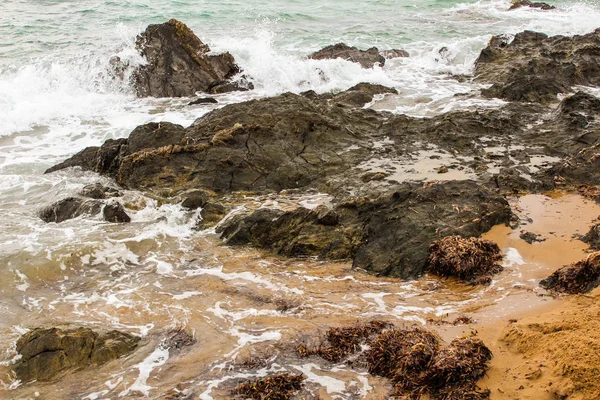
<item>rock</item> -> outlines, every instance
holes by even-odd
[[[380,54],[379,50],[375,46],[365,51],[359,49],[355,47],[350,47],[343,43],[339,43],[335,45],[328,46],[316,52],[312,53],[309,57],[311,59],[321,60],[326,59],[335,59],[340,58],[351,62],[358,63],[364,68],[373,68],[377,63],[382,67],[385,63],[385,57]]]
[[[100,183],[94,183],[96,184],[86,185],[79,194],[84,197],[100,200],[115,197],[119,197],[122,195],[117,189],[110,187],[105,186]]]
[[[161,344],[162,347],[175,351],[196,344],[197,340],[195,339],[193,334],[182,328],[171,330]]]
[[[461,234],[467,237],[479,235],[498,223],[508,223],[511,215],[510,207],[503,198],[472,182],[467,181],[457,182],[450,181],[422,187],[407,184],[392,196],[374,200],[358,200],[342,203],[333,210],[326,211],[323,207],[312,210],[301,208],[291,211],[260,209],[250,214],[240,214],[222,224],[217,230],[228,245],[248,244],[267,249],[284,256],[313,256],[333,260],[352,258],[354,267],[385,276],[393,276],[407,279],[419,276],[424,272],[427,262],[429,245],[441,235]]]
[[[224,206],[214,203],[207,202],[202,208],[200,215],[202,219],[197,227],[201,229],[205,229],[213,226],[220,222],[224,218],[227,213],[227,210]]]
[[[218,101],[215,99],[211,97],[202,97],[204,98],[199,98],[195,100],[188,103],[188,105],[192,105],[209,104],[218,104]]]
[[[552,292],[559,293],[574,294],[587,293],[600,285],[600,252],[596,252],[591,254],[585,259],[575,263],[562,267],[547,278],[540,282],[540,286]]]
[[[557,101],[556,94],[569,91],[572,86],[577,85],[595,86],[600,85],[600,66],[597,61],[600,51],[600,28],[586,35],[548,37],[544,34],[530,31],[525,31],[516,35],[510,44],[493,40],[481,53],[475,64],[475,80],[481,83],[492,83],[494,85],[484,94],[509,100],[545,102]]]
[[[398,49],[393,49],[391,50],[384,50],[380,51],[380,54],[387,59],[401,58],[405,58],[409,57],[409,53],[407,51]]]
[[[246,79],[241,79],[234,81],[226,81],[210,88],[210,93],[215,94],[219,94],[237,91],[248,91],[254,89],[254,84]]]
[[[581,238],[582,241],[590,245],[590,249],[598,251],[599,249],[600,251],[600,224],[599,224],[592,226],[587,234]]]
[[[540,77],[533,75],[520,75],[511,80],[501,84],[494,84],[490,88],[482,90],[482,95],[488,97],[495,97],[512,101],[528,102],[549,103],[557,101],[557,94],[566,92],[570,89],[568,85],[557,82],[550,76]]]
[[[54,222],[58,223],[84,215],[94,215],[99,213],[102,207],[102,202],[95,200],[90,200],[74,197],[68,197],[50,205],[42,209],[39,213],[40,218],[47,223]]]
[[[529,0],[513,0],[511,7],[510,6],[509,11],[523,7],[538,8],[544,10],[551,10],[557,8],[544,2],[532,2]]]
[[[103,216],[106,221],[114,223],[127,223],[131,222],[131,218],[125,211],[123,205],[118,202],[114,201],[105,205],[103,209]]]
[[[102,334],[97,333],[88,328],[64,329],[53,328],[47,329],[37,328],[20,337],[16,345],[16,350],[22,356],[13,367],[17,379],[24,383],[35,380],[40,381],[51,381],[67,370],[83,368],[94,364],[100,365],[130,353],[138,346],[139,338],[122,332],[112,331]]]
[[[196,92],[201,91],[207,92],[212,88],[225,82],[240,71],[232,55],[228,53],[217,55],[210,55],[210,48],[205,44],[182,22],[172,19],[166,23],[148,26],[146,30],[136,38],[136,46],[141,55],[145,57],[148,63],[133,70],[132,81],[135,89],[139,97],[185,97],[194,96]]]
[[[250,215],[239,215],[233,218],[217,230],[228,245],[250,244],[257,247],[266,248],[280,255],[289,256],[316,256],[328,259],[345,259],[350,257],[352,246],[352,233],[344,229],[331,225],[332,219],[323,214],[319,220],[319,212],[303,208],[287,212],[270,209],[259,209]]]
[[[521,232],[520,236],[519,237],[523,240],[527,242],[529,244],[533,244],[533,242],[542,242],[546,240],[546,239],[541,236],[541,235],[530,232]]]
[[[109,139],[100,147],[93,146],[84,149],[67,160],[48,169],[45,173],[48,173],[71,167],[80,167],[85,170],[110,174],[116,173],[119,167],[118,163],[120,160],[119,156],[123,145],[126,145],[128,139]]]
[[[183,199],[181,206],[189,210],[195,210],[199,208],[204,207],[207,203],[210,197],[209,192],[202,190],[195,190],[188,193],[184,194]]]
[[[344,105],[357,108],[362,107],[373,101],[375,95],[388,94],[398,94],[397,90],[393,88],[390,88],[380,85],[368,83],[359,83],[349,89],[334,96],[331,100],[340,105]]]

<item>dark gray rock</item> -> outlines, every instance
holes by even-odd
[[[514,0],[509,10],[514,10],[523,7],[537,8],[543,10],[552,10],[556,8],[556,7],[547,3],[543,2],[532,2],[529,0]]]
[[[100,213],[102,206],[102,202],[95,200],[85,199],[74,197],[68,197],[50,205],[42,209],[39,213],[40,218],[47,223],[54,222],[58,223],[84,215],[94,215]]]
[[[185,97],[194,96],[197,91],[207,91],[229,79],[240,71],[232,55],[228,53],[217,55],[210,55],[210,48],[205,44],[182,22],[173,19],[165,23],[157,25],[151,25],[137,38],[136,45],[141,54],[147,59],[148,63],[133,70],[132,79],[135,90],[140,97]]]
[[[202,97],[204,98],[199,98],[188,103],[188,105],[192,105],[209,104],[218,104],[218,101],[215,99],[211,97]]]
[[[385,57],[381,55],[378,49],[374,47],[364,51],[357,48],[348,46],[342,42],[334,45],[326,47],[318,51],[311,54],[309,58],[318,60],[329,59],[335,59],[340,58],[352,62],[360,64],[364,68],[373,68],[377,63],[382,67],[385,63]]]
[[[105,186],[100,183],[97,183],[89,185],[84,186],[84,187],[80,193],[80,195],[86,197],[99,200],[115,197],[120,197],[122,194],[116,189],[111,187]]]
[[[183,200],[181,206],[189,210],[195,210],[199,208],[204,207],[207,203],[211,195],[207,191],[201,190],[194,190],[183,195]]]
[[[131,218],[126,212],[122,204],[118,202],[114,201],[105,205],[103,209],[103,216],[106,221],[114,223],[127,223],[131,222]]]
[[[511,44],[503,40],[493,40],[482,52],[476,62],[475,73],[475,81],[494,84],[491,89],[483,92],[489,96],[519,101],[532,101],[544,103],[557,101],[556,94],[568,91],[574,85],[600,86],[600,64],[598,60],[600,53],[600,29],[585,35],[549,37],[542,33],[527,31],[517,34]]]
[[[406,279],[420,276],[425,271],[429,245],[435,240],[445,236],[458,235],[465,237],[479,236],[497,224],[508,224],[511,218],[511,209],[504,198],[471,181],[451,181],[424,186],[405,185],[393,195],[374,200],[356,199],[339,205],[333,210],[318,209],[310,210],[303,208],[285,212],[271,209],[259,209],[253,213],[238,215],[222,224],[217,230],[226,243],[232,245],[250,244],[257,247],[265,248],[283,256],[313,256],[333,260],[352,258],[354,267],[379,275],[399,277]]]

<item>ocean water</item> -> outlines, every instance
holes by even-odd
[[[270,0],[248,1],[186,0],[0,0],[0,283],[0,398],[27,398],[40,390],[51,398],[115,398],[160,395],[184,380],[192,380],[201,390],[200,398],[216,398],[228,361],[251,345],[286,339],[335,319],[343,321],[349,309],[362,318],[389,314],[401,321],[424,322],[425,318],[454,312],[466,304],[505,298],[507,284],[480,291],[473,290],[454,294],[450,288],[434,296],[427,295],[427,282],[411,283],[377,279],[347,271],[347,266],[268,259],[256,251],[224,249],[208,233],[194,230],[197,214],[132,191],[123,191],[133,223],[125,226],[104,223],[100,218],[79,218],[59,224],[45,224],[36,216],[41,207],[79,191],[85,184],[109,181],[92,173],[68,170],[45,176],[42,171],[88,146],[99,145],[108,139],[126,137],[136,125],[161,120],[187,125],[216,106],[186,106],[190,99],[137,99],[126,82],[113,79],[108,72],[109,58],[117,56],[133,65],[144,63],[134,48],[135,36],[148,25],[176,18],[188,24],[215,52],[230,51],[255,85],[255,91],[218,95],[219,106],[250,99],[312,89],[320,93],[343,90],[362,81],[396,87],[400,94],[390,103],[375,105],[381,109],[423,117],[458,109],[501,106],[504,102],[478,97],[479,85],[453,80],[450,74],[469,74],[477,57],[492,35],[534,30],[550,34],[583,34],[600,27],[600,1],[550,1],[557,9],[548,12],[526,8],[508,12],[509,0],[450,1],[446,0]],[[73,375],[54,386],[24,388],[1,369],[13,361],[15,340],[25,329],[65,323],[130,331],[146,338],[139,357],[85,376],[88,387]],[[387,61],[385,66],[367,70],[343,60],[307,60],[305,55],[339,41],[362,48],[406,49],[411,57]],[[170,327],[183,325],[202,333],[207,349],[173,360],[158,344],[160,335]],[[317,366],[298,365],[298,369],[326,388],[322,398],[351,398],[339,391],[341,376],[319,375]],[[250,301],[260,295],[296,302],[301,297],[305,307],[283,317],[274,307]],[[368,392],[363,376],[354,375],[345,382]],[[323,198],[290,198],[289,203],[314,204]],[[157,372],[166,365],[171,369],[168,377]],[[342,294],[350,288],[356,294],[353,298]],[[457,98],[457,92],[473,95]],[[250,203],[269,199],[248,199]]]

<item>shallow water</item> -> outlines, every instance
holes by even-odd
[[[491,35],[533,29],[552,34],[586,33],[598,27],[600,3],[556,1],[557,10],[548,12],[526,9],[507,12],[508,1],[402,1],[390,0],[317,2],[313,1],[121,1],[6,0],[0,3],[0,282],[0,398],[75,398],[159,398],[179,384],[205,398],[227,398],[233,377],[258,373],[233,368],[234,361],[254,352],[274,354],[305,335],[360,318],[384,318],[398,324],[422,324],[429,318],[446,320],[465,311],[483,324],[547,300],[537,295],[536,281],[563,264],[581,258],[585,246],[569,239],[578,227],[588,226],[599,213],[598,205],[570,196],[558,199],[527,197],[514,203],[534,215],[531,229],[550,235],[546,243],[527,245],[501,226],[489,233],[505,249],[507,269],[490,288],[475,288],[427,277],[414,283],[376,278],[350,270],[349,263],[324,263],[313,260],[283,260],[255,250],[223,248],[211,231],[196,232],[197,213],[132,192],[124,194],[133,223],[126,225],[109,224],[98,218],[80,218],[59,224],[45,224],[36,216],[40,207],[78,192],[86,184],[109,181],[89,172],[65,171],[43,176],[43,170],[88,146],[98,145],[107,139],[126,137],[135,126],[152,121],[167,121],[188,125],[217,106],[291,91],[339,91],[363,81],[396,87],[400,95],[380,98],[370,107],[418,116],[429,116],[456,109],[500,106],[503,102],[478,97],[478,85],[456,81],[447,74],[467,74]],[[136,99],[127,84],[111,78],[107,71],[109,58],[116,55],[134,65],[143,62],[134,50],[134,36],[150,23],[159,23],[173,17],[183,20],[215,51],[231,51],[257,88],[250,92],[218,95],[219,105],[187,106],[189,99]],[[16,338],[30,327],[67,324],[122,330],[143,336],[143,347],[130,357],[99,368],[66,376],[59,383],[20,386],[7,374]],[[385,383],[340,367],[329,369],[287,356],[284,361],[309,377],[309,389],[323,398],[380,398],[386,393]],[[431,149],[402,160],[376,160],[364,169],[388,172],[393,180],[453,179],[470,177],[471,170],[454,170],[438,175],[435,169],[452,162],[451,156]],[[361,47],[404,48],[412,57],[390,61],[369,71],[342,60],[306,60],[306,54],[339,41]],[[167,331],[181,325],[194,331],[199,345],[168,355],[158,346]],[[290,196],[245,201],[250,208],[267,201],[281,206],[327,202],[326,195],[301,198]],[[460,328],[440,327],[450,338]],[[576,213],[557,215],[555,206]],[[552,159],[535,159],[531,165],[540,165]],[[555,238],[549,232],[563,232]]]

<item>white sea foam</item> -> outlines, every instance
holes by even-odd
[[[165,364],[169,357],[169,349],[159,346],[143,361],[134,367],[139,370],[139,376],[131,386],[125,390],[119,393],[119,397],[123,397],[127,395],[131,392],[139,392],[145,396],[148,397],[152,387],[147,384],[147,382],[153,370]]]

